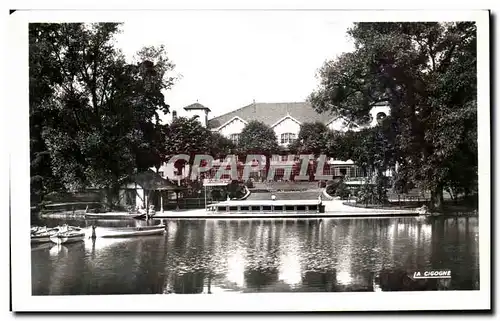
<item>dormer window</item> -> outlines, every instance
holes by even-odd
[[[231,134],[230,136],[230,140],[236,145],[238,144],[240,136],[240,134]]]
[[[282,133],[281,136],[281,144],[289,144],[293,143],[296,139],[296,134],[294,133]]]

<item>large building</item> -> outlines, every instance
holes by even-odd
[[[246,124],[251,121],[259,121],[269,126],[275,131],[279,144],[285,147],[295,140],[298,136],[302,124],[318,122],[324,123],[329,129],[338,131],[357,130],[361,127],[355,124],[350,124],[343,118],[339,116],[325,114],[321,114],[315,111],[310,104],[305,102],[285,103],[253,103],[236,110],[208,120],[206,125],[212,130],[220,133],[236,142]],[[387,116],[390,110],[388,106],[377,106],[372,109],[370,113],[371,119],[369,126],[375,126],[377,123],[377,116]]]
[[[210,109],[197,102],[188,106],[184,107],[187,117],[197,117],[203,125],[214,131],[218,132],[230,139],[235,143],[238,143],[239,137],[244,127],[251,121],[259,121],[271,127],[275,131],[279,146],[286,147],[297,138],[302,124],[318,122],[324,123],[329,129],[337,131],[358,130],[363,127],[349,122],[339,116],[316,112],[309,103],[305,102],[281,103],[258,103],[254,102],[248,105],[222,115],[209,119]],[[330,175],[362,176],[352,161],[342,161],[331,159],[327,161],[330,166]],[[371,121],[364,126],[376,126],[380,118],[389,115],[390,111],[389,106],[382,105],[373,107],[370,113]],[[159,170],[164,176],[170,177],[176,174],[172,166],[165,165]],[[186,170],[183,174],[186,175],[190,171]]]

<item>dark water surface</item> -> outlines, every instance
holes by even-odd
[[[423,220],[415,218],[379,218],[374,219],[272,220],[180,220],[166,222],[168,229],[166,235],[124,239],[100,239],[59,246],[51,244],[33,245],[31,250],[32,268],[32,295],[93,294],[199,293],[216,293],[225,291],[244,292],[309,292],[427,290],[478,290],[479,284],[478,218],[444,218]],[[96,224],[100,227],[113,226],[133,226],[148,223],[137,221],[76,221],[44,220],[35,223],[39,225],[53,226],[64,223],[86,227]],[[416,271],[435,270],[440,269],[451,270],[452,279],[415,280],[410,277]]]

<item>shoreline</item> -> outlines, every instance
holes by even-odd
[[[477,217],[479,216],[477,208],[468,208],[464,209],[454,210],[450,208],[449,209],[445,208],[444,212],[430,212],[424,216],[437,217],[462,217],[466,216],[471,217]],[[368,204],[368,206],[363,205],[359,205],[355,203],[350,203],[347,201],[343,201],[343,205],[349,207],[358,209],[379,210],[385,211],[398,208],[401,210],[403,210],[410,207],[404,206],[401,207],[397,206],[381,206]]]
[[[254,212],[250,213],[236,212],[229,213],[225,212],[208,212],[204,208],[185,210],[157,212],[151,219],[282,219],[313,218],[317,219],[322,218],[366,218],[389,217],[417,217],[421,218],[434,217],[478,217],[477,211],[452,213],[423,214],[419,213],[418,208],[404,208],[400,209],[394,208],[377,208],[351,205],[342,200],[324,200],[325,212],[321,213],[279,212],[281,213],[264,213]],[[39,213],[38,217],[42,218],[79,219],[112,219],[109,217],[105,217],[115,213],[124,214],[118,211],[103,213],[102,217],[87,217],[84,212],[63,211],[61,212]],[[124,219],[134,219],[132,218],[116,218],[117,220]]]

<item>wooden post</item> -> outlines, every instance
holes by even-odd
[[[149,211],[148,196],[146,192],[146,190],[143,191],[145,192],[144,195],[145,204],[146,216],[146,220],[149,220]]]
[[[161,190],[159,191],[160,193],[160,209],[161,213],[164,213],[163,204],[163,195]]]

